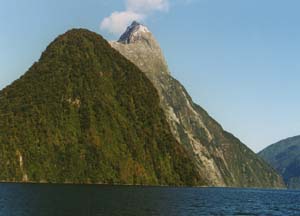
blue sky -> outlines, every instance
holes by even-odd
[[[137,9],[143,16],[142,22],[148,26],[159,42],[165,54],[173,76],[183,83],[193,98],[195,102],[203,107],[227,130],[233,133],[252,149],[257,151],[270,144],[284,138],[300,134],[300,101],[298,97],[300,90],[300,15],[299,11],[300,1],[294,0],[281,1],[276,0],[169,0],[168,4],[161,8],[154,8],[148,11],[144,8]],[[113,11],[127,11],[130,6],[126,5],[126,0],[50,0],[0,0],[0,90],[25,72],[54,38],[71,28],[83,27],[99,33],[109,40],[117,39],[119,35],[109,33],[108,29],[99,27],[105,17],[109,17]]]

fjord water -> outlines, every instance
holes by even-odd
[[[300,191],[284,190],[233,189],[227,188],[191,188],[157,187],[121,186],[81,185],[61,185],[39,184],[8,184],[4,183],[0,185],[0,215],[7,216],[12,215],[17,216],[98,216],[107,215],[111,216],[118,215],[180,215],[286,215],[300,215]]]

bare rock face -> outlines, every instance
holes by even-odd
[[[167,64],[164,57],[159,45],[156,40],[146,26],[141,25],[134,21],[131,26],[129,26],[124,34],[120,38],[117,42],[111,42],[111,45],[115,48],[122,54],[134,63],[147,74],[151,81],[157,81],[158,78],[164,76],[165,74],[170,75]]]
[[[235,137],[231,134],[223,130],[221,126],[212,118],[208,114],[204,109],[194,103],[183,86],[175,79],[170,74],[166,61],[158,43],[147,27],[134,21],[127,29],[117,42],[110,42],[111,46],[117,50],[128,59],[137,65],[147,76],[152,82],[159,93],[161,104],[167,117],[172,133],[181,144],[189,151],[190,155],[196,159],[199,173],[209,186],[214,186],[254,187],[284,187],[281,177],[275,171]]]

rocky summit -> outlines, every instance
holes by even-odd
[[[170,127],[173,135],[176,139],[189,153],[196,163],[198,173],[203,179],[207,186],[253,187],[284,187],[283,181],[276,171],[260,158],[238,139],[233,135],[225,130],[202,108],[199,105],[195,104],[183,86],[175,79],[171,76],[165,59],[161,49],[157,41],[147,27],[134,21],[117,42],[110,42],[111,46],[140,68],[152,82],[158,92],[160,99],[160,104],[163,109]]]

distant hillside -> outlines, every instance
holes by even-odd
[[[171,132],[163,111],[160,106],[159,97],[156,90],[144,74],[133,64],[116,51],[100,36],[87,30],[71,30],[60,36],[51,43],[38,61],[20,78],[0,92],[0,181],[36,182],[137,184],[160,185],[201,185],[206,184],[197,171],[195,162],[185,149],[176,141]]]
[[[280,173],[281,173],[283,177],[285,182],[289,188],[300,188],[300,136],[295,136],[278,142],[269,146],[260,152],[258,154],[271,165]]]

